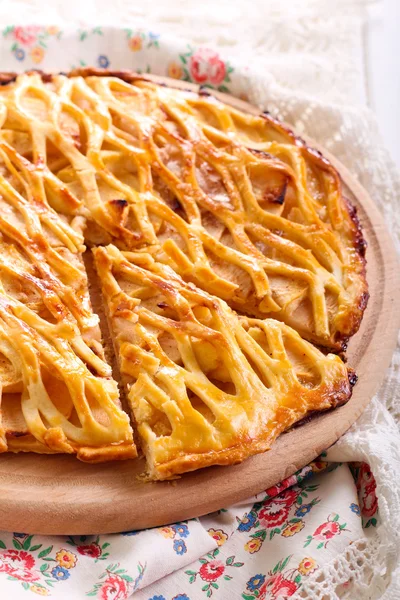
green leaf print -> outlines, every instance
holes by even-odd
[[[305,543],[303,547],[305,548],[306,547],[311,543],[312,539],[312,537],[311,536],[307,536],[309,537]]]
[[[23,548],[24,550],[28,550],[30,547],[31,542],[33,538],[33,535],[32,535],[28,537],[23,544]]]
[[[53,548],[53,546],[51,546],[42,551],[38,554],[38,558],[43,558],[50,554]]]

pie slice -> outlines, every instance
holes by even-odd
[[[122,377],[127,388],[127,394],[145,454],[151,479],[170,479],[184,472],[215,464],[231,464],[268,449],[280,434],[313,411],[327,410],[344,402],[352,395],[346,366],[337,355],[323,354],[287,325],[272,319],[262,320],[237,316],[225,302],[184,281],[167,266],[156,262],[146,253],[122,252],[111,245],[94,249],[95,263],[99,275]]]
[[[31,163],[6,142],[0,140],[0,373],[1,397],[0,451],[23,451],[76,453],[79,459],[92,462],[136,456],[129,419],[121,408],[117,384],[112,378],[111,368],[104,359],[98,316],[92,312],[87,277],[82,258],[83,250],[82,219],[58,214],[48,205],[40,169],[35,170]]]

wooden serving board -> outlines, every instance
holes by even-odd
[[[0,459],[0,529],[4,530],[46,534],[82,534],[107,533],[158,526],[203,515],[251,496],[289,476],[312,460],[339,439],[361,414],[382,381],[395,347],[400,320],[399,267],[393,245],[381,215],[366,192],[342,164],[322,149],[323,153],[341,173],[347,197],[356,205],[368,246],[367,255],[367,275],[371,296],[360,330],[352,339],[349,346],[348,362],[357,372],[359,379],[351,399],[346,405],[328,413],[317,416],[307,423],[281,436],[269,452],[251,458],[239,465],[228,467],[212,467],[188,474],[173,482],[155,483],[142,483],[137,477],[144,469],[144,460],[136,460],[105,464],[91,465],[83,463],[68,455],[1,454]],[[258,114],[258,110],[246,103],[223,94],[216,94],[221,100],[243,110]],[[192,85],[155,77],[152,79],[180,87],[197,89]],[[319,148],[312,140],[307,140],[311,146]]]

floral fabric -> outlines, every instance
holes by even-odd
[[[340,451],[335,451],[335,462],[330,462],[328,453],[282,482],[250,499],[202,518],[144,531],[131,531],[113,535],[53,537],[17,532],[0,534],[0,598],[18,600],[36,595],[59,599],[83,600],[90,597],[102,600],[125,600],[133,596],[139,600],[199,600],[203,598],[256,600],[295,598],[314,575],[358,540],[373,536],[379,524],[375,477],[365,462],[341,464]],[[248,95],[247,65],[237,60],[232,64],[215,49],[194,46],[150,30],[94,27],[73,32],[54,26],[3,26],[1,40],[2,70],[19,71],[32,68],[60,71],[82,66],[150,72],[196,83],[244,98]],[[351,593],[353,582],[350,578],[343,585],[346,594]]]
[[[47,537],[22,533],[0,534],[0,591],[14,598],[27,598],[26,592],[54,598],[98,598],[102,600],[125,600],[133,595],[140,600],[194,600],[202,598],[224,599],[230,596],[249,600],[291,597],[300,589],[305,579],[336,554],[364,535],[361,516],[378,520],[375,499],[359,505],[364,498],[364,487],[357,496],[358,481],[372,478],[365,464],[355,465],[357,484],[348,465],[318,460],[279,484],[237,505],[202,518],[144,531],[132,531],[114,535],[92,536]],[[374,516],[370,517],[372,504],[375,508]]]
[[[79,67],[90,66],[113,69],[132,69],[139,73],[151,72],[211,87],[224,92],[233,92],[239,88],[233,81],[235,69],[229,62],[221,57],[218,52],[209,48],[194,47],[189,44],[181,44],[169,36],[161,36],[156,32],[129,28],[123,29],[108,27],[95,27],[74,32],[54,26],[28,26],[24,27],[11,25],[2,28],[2,69],[18,71],[34,68],[63,71]],[[63,52],[67,47],[69,52]]]

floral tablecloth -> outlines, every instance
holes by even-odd
[[[338,444],[311,464],[279,484],[239,504],[201,518],[150,530],[98,536],[50,537],[18,532],[0,534],[0,598],[17,600],[35,595],[75,600],[91,597],[107,600],[125,600],[133,595],[139,600],[199,600],[203,598],[257,600],[281,598],[400,598],[398,563],[400,543],[398,539],[400,494],[398,485],[400,436],[396,424],[385,405],[393,408],[398,386],[396,372],[399,362],[397,353],[389,381],[383,393],[373,401],[360,420]],[[393,231],[397,234],[395,184],[400,188],[398,176],[380,145],[373,118],[366,108],[352,109],[322,102],[306,94],[295,95],[272,76],[237,56],[231,61],[215,47],[198,46],[164,33],[132,26],[125,28],[93,27],[72,31],[53,26],[4,26],[0,43],[2,69],[15,71],[33,68],[58,71],[89,65],[113,69],[127,68],[200,83],[250,100],[293,123],[326,145],[364,181],[376,201],[381,203]],[[366,139],[375,141],[367,147]]]
[[[47,537],[22,533],[0,534],[0,589],[12,598],[27,597],[21,590],[44,596],[76,599],[92,597],[108,600],[124,600],[136,591],[135,598],[150,600],[194,600],[198,598],[242,598],[248,600],[271,598],[286,598],[292,596],[312,574],[339,552],[343,552],[350,543],[376,527],[378,518],[374,479],[366,463],[348,465],[326,462],[323,457],[276,486],[240,504],[199,519],[145,531],[130,531],[118,535],[54,537]]]

